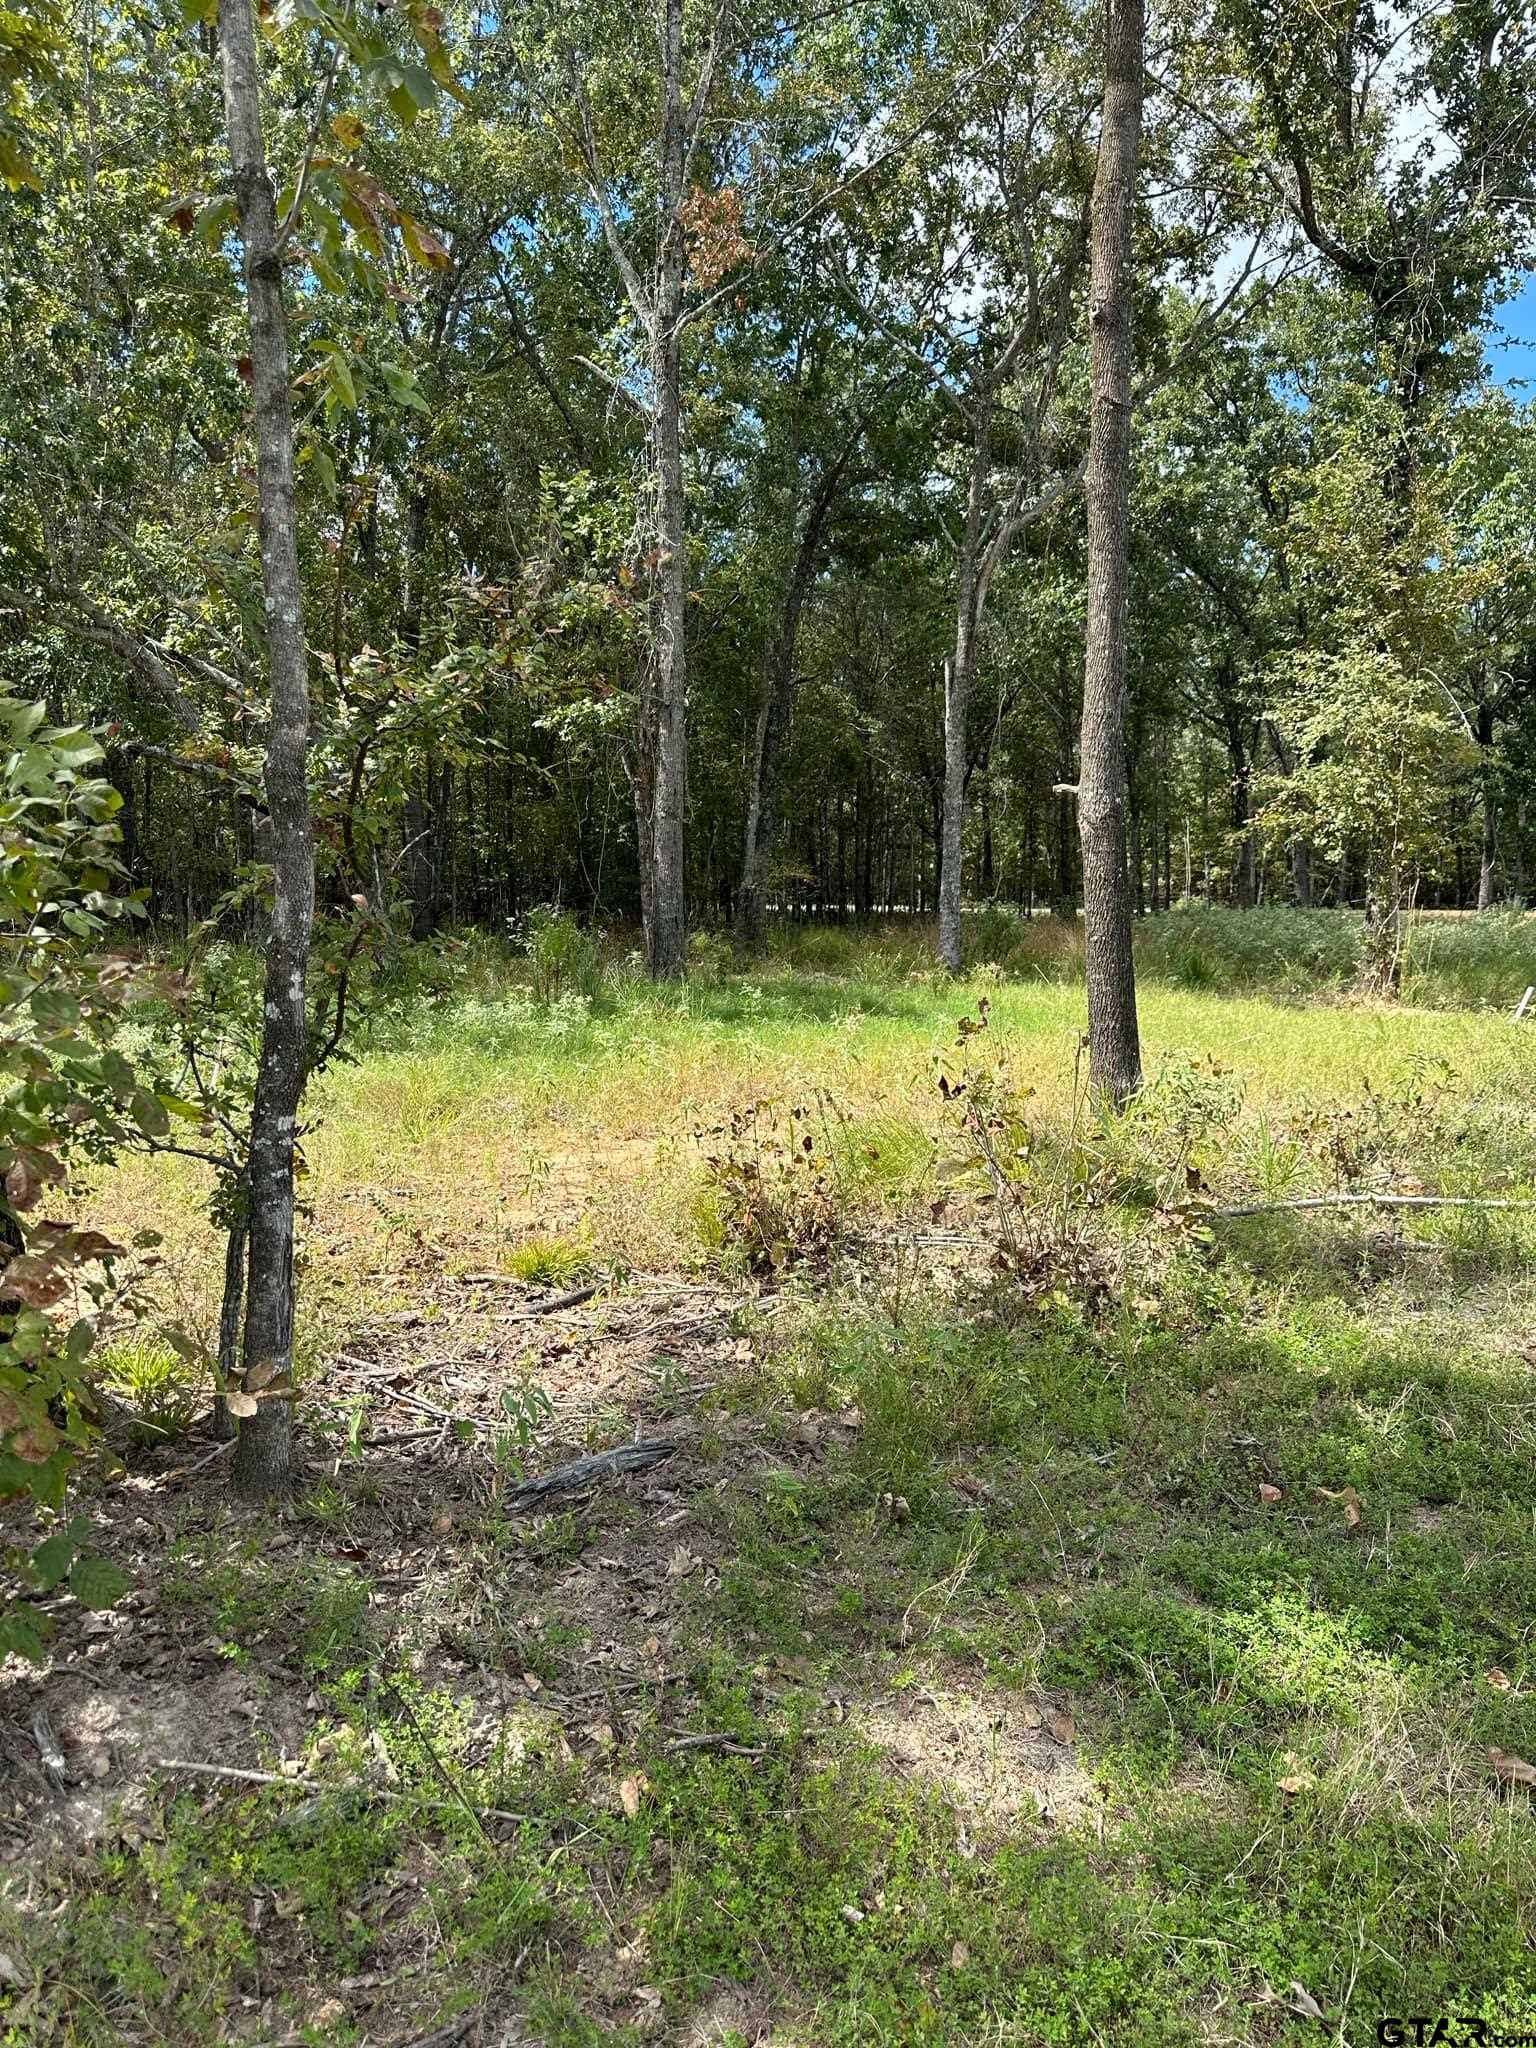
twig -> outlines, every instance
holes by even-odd
[[[443,1763],[430,1737],[422,1726],[408,1700],[381,1670],[378,1674],[378,1683],[409,1722],[425,1750],[434,1770],[451,1794],[453,1799],[469,1815],[482,1837],[494,1846],[480,1814],[464,1792],[462,1786]]]
[[[232,1449],[236,1439],[230,1438],[218,1444],[211,1450],[188,1466],[177,1468],[165,1475],[167,1479],[185,1479],[192,1476]]]
[[[1243,1218],[1272,1213],[1310,1211],[1359,1206],[1423,1209],[1450,1207],[1508,1210],[1536,1208],[1536,1198],[1423,1195],[1359,1192],[1349,1192],[1330,1195],[1281,1200],[1221,1209],[1188,1208],[1184,1213],[1226,1219]]]
[[[293,1776],[190,1760],[154,1758],[149,1760],[151,1769],[181,1772],[252,1784],[288,1786],[315,1793],[361,1792],[367,1797],[395,1803],[408,1802],[415,1796],[367,1784],[363,1781],[329,1782],[304,1776]],[[470,1807],[477,1821],[488,1819],[517,1823],[531,1822],[535,1816],[492,1807]],[[440,1807],[450,1802],[434,1798],[425,1803]],[[454,1804],[468,1804],[461,1791]]]
[[[717,1747],[729,1753],[757,1758],[767,1753],[763,1747],[743,1745],[725,1732],[687,1735],[669,1740],[667,1748],[674,1751],[692,1748]]]

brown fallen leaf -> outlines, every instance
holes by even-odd
[[[1360,1526],[1362,1518],[1358,1494],[1352,1484],[1334,1491],[1320,1486],[1317,1490],[1320,1497],[1342,1503],[1347,1527],[1352,1530]]]
[[[1269,1483],[1261,1483],[1258,1488],[1259,1499],[1266,1504],[1273,1504],[1281,1500],[1283,1496],[1281,1489]]]
[[[543,1682],[537,1675],[529,1671],[525,1671],[520,1674],[522,1684],[530,1694],[535,1694],[542,1690]]]
[[[620,1802],[626,1817],[633,1819],[637,1816],[644,1792],[649,1789],[649,1779],[641,1773],[624,1777],[619,1788]]]
[[[1536,1767],[1521,1758],[1491,1745],[1487,1753],[1495,1775],[1501,1784],[1510,1789],[1521,1788],[1536,1792]]]
[[[1498,1668],[1493,1668],[1486,1673],[1486,1683],[1495,1690],[1508,1691],[1512,1689],[1512,1682],[1504,1671]]]

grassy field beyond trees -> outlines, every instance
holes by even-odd
[[[44,1705],[63,1759],[59,1790],[15,1776],[0,1917],[0,2042],[80,2044],[523,2042],[740,2044],[1373,2042],[1383,2017],[1446,2016],[1455,2038],[1536,2029],[1535,1679],[1529,1605],[1536,1574],[1536,1209],[1458,1206],[1219,1212],[1326,1195],[1536,1196],[1536,1038],[1512,1021],[1536,920],[1422,921],[1400,1004],[1346,1000],[1353,938],[1343,918],[1189,911],[1140,931],[1148,1090],[1117,1120],[1088,1109],[1078,1075],[1082,999],[1072,929],[991,916],[963,983],[933,974],[923,932],[791,931],[749,975],[701,940],[687,989],[655,991],[609,946],[564,929],[519,960],[476,940],[438,949],[437,990],[376,1014],[357,1061],[324,1079],[304,1145],[299,1496],[259,1514],[229,1506],[196,1372],[139,1324],[106,1345],[127,1473],[83,1504],[135,1588],[112,1614],[62,1613],[50,1672],[6,1674],[12,1724]],[[80,1192],[111,1229],[157,1224],[166,1241],[134,1289],[207,1338],[218,1294],[195,1165],[125,1163]],[[651,1469],[520,1511],[524,1480],[637,1436],[677,1446]]]

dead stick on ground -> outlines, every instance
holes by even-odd
[[[672,1751],[690,1748],[717,1747],[733,1754],[751,1757],[761,1757],[766,1753],[763,1747],[745,1746],[726,1733],[701,1733],[671,1739],[666,1746]]]
[[[409,1702],[381,1670],[377,1675],[379,1684],[409,1722],[424,1748],[433,1768],[454,1799],[471,1818],[480,1834],[488,1843],[492,1841],[479,1812],[468,1798],[459,1782],[447,1769]]]
[[[153,1758],[148,1761],[153,1769],[194,1774],[259,1785],[279,1785],[317,1793],[340,1792],[362,1792],[366,1797],[391,1802],[407,1802],[412,1795],[366,1784],[360,1781],[329,1782],[304,1776],[295,1776],[188,1760]],[[534,1816],[491,1807],[470,1808],[477,1820],[492,1819],[517,1823],[529,1821]],[[467,1804],[460,1791],[454,1804]],[[433,1800],[427,1803],[442,1806],[445,1801]]]
[[[1194,1216],[1228,1219],[1283,1212],[1314,1211],[1345,1207],[1368,1206],[1387,1208],[1428,1209],[1446,1207],[1463,1207],[1504,1210],[1536,1208],[1536,1198],[1393,1194],[1387,1193],[1340,1193],[1331,1195],[1281,1200],[1220,1209],[1189,1208],[1184,1213]]]

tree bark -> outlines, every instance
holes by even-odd
[[[232,1467],[236,1488],[257,1497],[281,1492],[290,1484],[292,1421],[294,1170],[297,1116],[307,1065],[305,983],[314,908],[313,837],[307,778],[309,687],[298,548],[288,341],[273,190],[266,162],[259,101],[259,69],[249,0],[220,0],[218,17],[224,103],[247,295],[270,710],[264,780],[271,835],[274,900],[266,947],[264,1014],[250,1135],[248,1280],[243,1356],[245,1390],[257,1396],[256,1414],[241,1421]]]
[[[1495,733],[1493,705],[1484,700],[1477,705],[1476,735],[1480,753],[1480,796],[1481,842],[1477,909],[1482,912],[1493,908],[1496,901],[1499,821],[1496,772],[1493,748]]]
[[[687,760],[685,631],[687,594],[686,513],[682,458],[681,333],[687,254],[681,211],[685,201],[687,127],[683,99],[683,0],[663,0],[663,114],[659,150],[663,219],[653,320],[653,429],[658,561],[656,577],[655,653],[640,711],[648,726],[641,739],[652,759],[647,945],[650,974],[658,981],[682,979],[687,969],[685,826]]]
[[[1142,1079],[1132,946],[1132,918],[1126,859],[1125,691],[1128,588],[1128,514],[1132,404],[1131,266],[1132,224],[1143,102],[1144,0],[1107,0],[1104,104],[1093,198],[1090,265],[1091,432],[1087,476],[1087,619],[1078,803],[1082,853],[1091,1086],[1102,1101],[1120,1107],[1139,1089]]]
[[[963,965],[962,895],[964,803],[968,764],[967,722],[982,601],[981,564],[984,525],[991,472],[991,397],[986,398],[977,424],[972,456],[965,527],[960,548],[955,643],[945,667],[944,767],[939,835],[938,911],[940,961],[948,972],[958,975]]]

